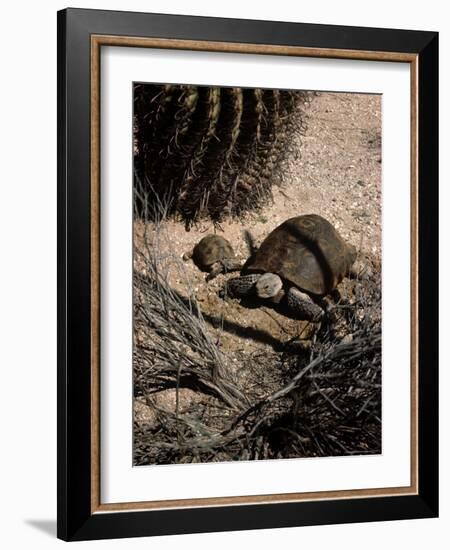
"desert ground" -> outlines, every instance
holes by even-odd
[[[218,227],[207,221],[200,222],[187,232],[183,223],[170,220],[163,223],[156,236],[154,228],[135,221],[135,240],[137,247],[141,246],[145,235],[159,249],[167,274],[167,282],[178,295],[197,304],[210,337],[222,355],[235,384],[244,393],[261,398],[275,389],[286,372],[280,374],[276,369],[285,369],[281,360],[288,346],[307,344],[317,328],[313,323],[290,318],[274,308],[257,305],[250,307],[234,299],[224,299],[220,295],[226,281],[237,273],[222,274],[207,283],[204,274],[191,262],[182,262],[183,252],[189,251],[206,234],[216,232],[230,241],[238,258],[244,263],[250,253],[243,231],[248,231],[257,245],[276,227],[286,219],[302,214],[317,213],[329,220],[345,240],[355,245],[361,260],[379,275],[381,267],[381,159],[381,95],[337,93],[317,93],[306,110],[307,127],[303,135],[294,135],[273,190],[273,200],[258,211],[246,214],[244,218],[225,221]],[[156,433],[162,415],[167,419],[170,413],[195,415],[195,411],[205,411],[215,398],[188,388],[169,388],[146,395],[136,391],[135,406],[135,425],[140,433]],[[341,293],[351,297],[356,283],[347,279],[341,285]],[[223,460],[224,456],[219,454],[212,459]],[[135,463],[140,464],[146,461],[138,458]]]

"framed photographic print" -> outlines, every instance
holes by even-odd
[[[58,304],[58,537],[75,540],[433,517],[438,515],[437,229],[438,37],[434,32],[380,29],[74,9],[58,12]]]

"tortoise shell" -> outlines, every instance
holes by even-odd
[[[199,269],[206,271],[216,262],[221,260],[234,258],[235,256],[234,251],[229,241],[223,237],[213,234],[209,234],[202,238],[195,246],[192,253],[192,259]]]
[[[265,239],[253,257],[249,259],[243,270],[248,273],[257,272],[266,272],[275,273],[300,289],[315,295],[325,295],[335,288],[348,273],[356,258],[356,251],[355,247],[345,242],[330,222],[318,215],[312,214],[295,217],[289,219],[273,230]]]

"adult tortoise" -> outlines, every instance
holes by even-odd
[[[319,320],[324,311],[316,302],[317,298],[327,295],[341,282],[344,277],[349,275],[357,255],[355,247],[345,242],[330,222],[315,213],[290,218],[276,228],[268,235],[254,255],[247,261],[242,270],[241,276],[228,281],[226,293],[232,297],[242,297],[256,294],[260,298],[269,300],[274,303],[283,303],[290,313],[311,320]]]
[[[206,278],[208,281],[216,277],[219,273],[233,271],[239,271],[242,267],[242,263],[236,259],[234,251],[229,241],[220,235],[208,234],[197,243],[192,250],[182,255],[184,261],[192,259],[197,267],[201,270],[209,273]]]

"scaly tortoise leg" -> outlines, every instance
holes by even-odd
[[[211,280],[221,273],[224,273],[241,270],[242,266],[242,263],[236,259],[229,258],[220,260],[212,264],[209,274],[206,277],[206,282]]]
[[[286,298],[287,306],[290,312],[311,321],[319,321],[324,313],[323,309],[314,302],[308,294],[301,292],[297,287],[290,287],[287,293]]]
[[[251,292],[256,282],[261,275],[256,273],[252,274],[245,275],[231,279],[227,282],[226,287],[225,294],[233,298],[241,298],[249,295]]]

